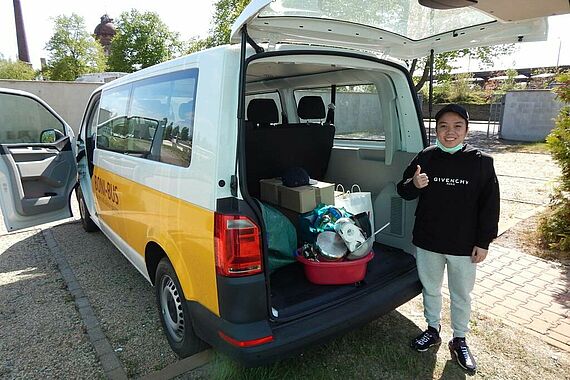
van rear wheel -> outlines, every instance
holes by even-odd
[[[99,231],[99,227],[94,223],[87,208],[80,186],[76,187],[76,195],[78,202],[81,220],[83,229],[87,232],[94,232]]]
[[[206,349],[206,344],[195,335],[187,303],[178,279],[170,262],[167,258],[163,258],[157,266],[155,287],[157,303],[163,328],[165,332],[167,339],[173,351],[181,358],[187,357]]]

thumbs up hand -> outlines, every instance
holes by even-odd
[[[417,168],[412,179],[415,187],[419,189],[426,187],[429,183],[429,179],[426,173],[421,173],[421,169],[420,165],[417,165]]]

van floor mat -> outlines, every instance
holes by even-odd
[[[376,243],[374,243],[373,249],[375,254],[374,258],[368,264],[365,279],[359,283],[344,285],[318,285],[310,283],[305,277],[303,265],[299,262],[288,265],[275,271],[270,278],[272,308],[277,310],[279,314],[278,321],[283,321],[299,317],[343,301],[352,296],[356,296],[362,292],[370,291],[394,281],[416,267],[415,258],[401,250]]]

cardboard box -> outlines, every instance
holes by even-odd
[[[275,178],[273,179],[266,179],[260,180],[261,200],[278,205],[285,208],[301,213],[309,212],[315,208],[320,203],[334,205],[334,184],[322,182],[317,182],[317,184],[297,187],[285,187],[280,179]]]
[[[260,192],[261,200],[274,204],[279,204],[279,197],[278,186],[282,185],[281,179],[277,178],[271,179],[264,179],[260,180]]]

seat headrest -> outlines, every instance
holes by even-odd
[[[273,99],[267,99],[259,98],[257,99],[251,99],[248,105],[247,112],[247,117],[248,121],[256,123],[278,123],[279,119],[279,112],[276,104]]]
[[[303,96],[299,101],[297,112],[298,116],[302,119],[325,119],[326,115],[324,102],[320,96]]]
[[[180,104],[178,112],[179,113],[179,117],[184,120],[190,118],[189,114],[192,112],[193,112],[193,102],[191,101],[189,102],[188,102]]]

